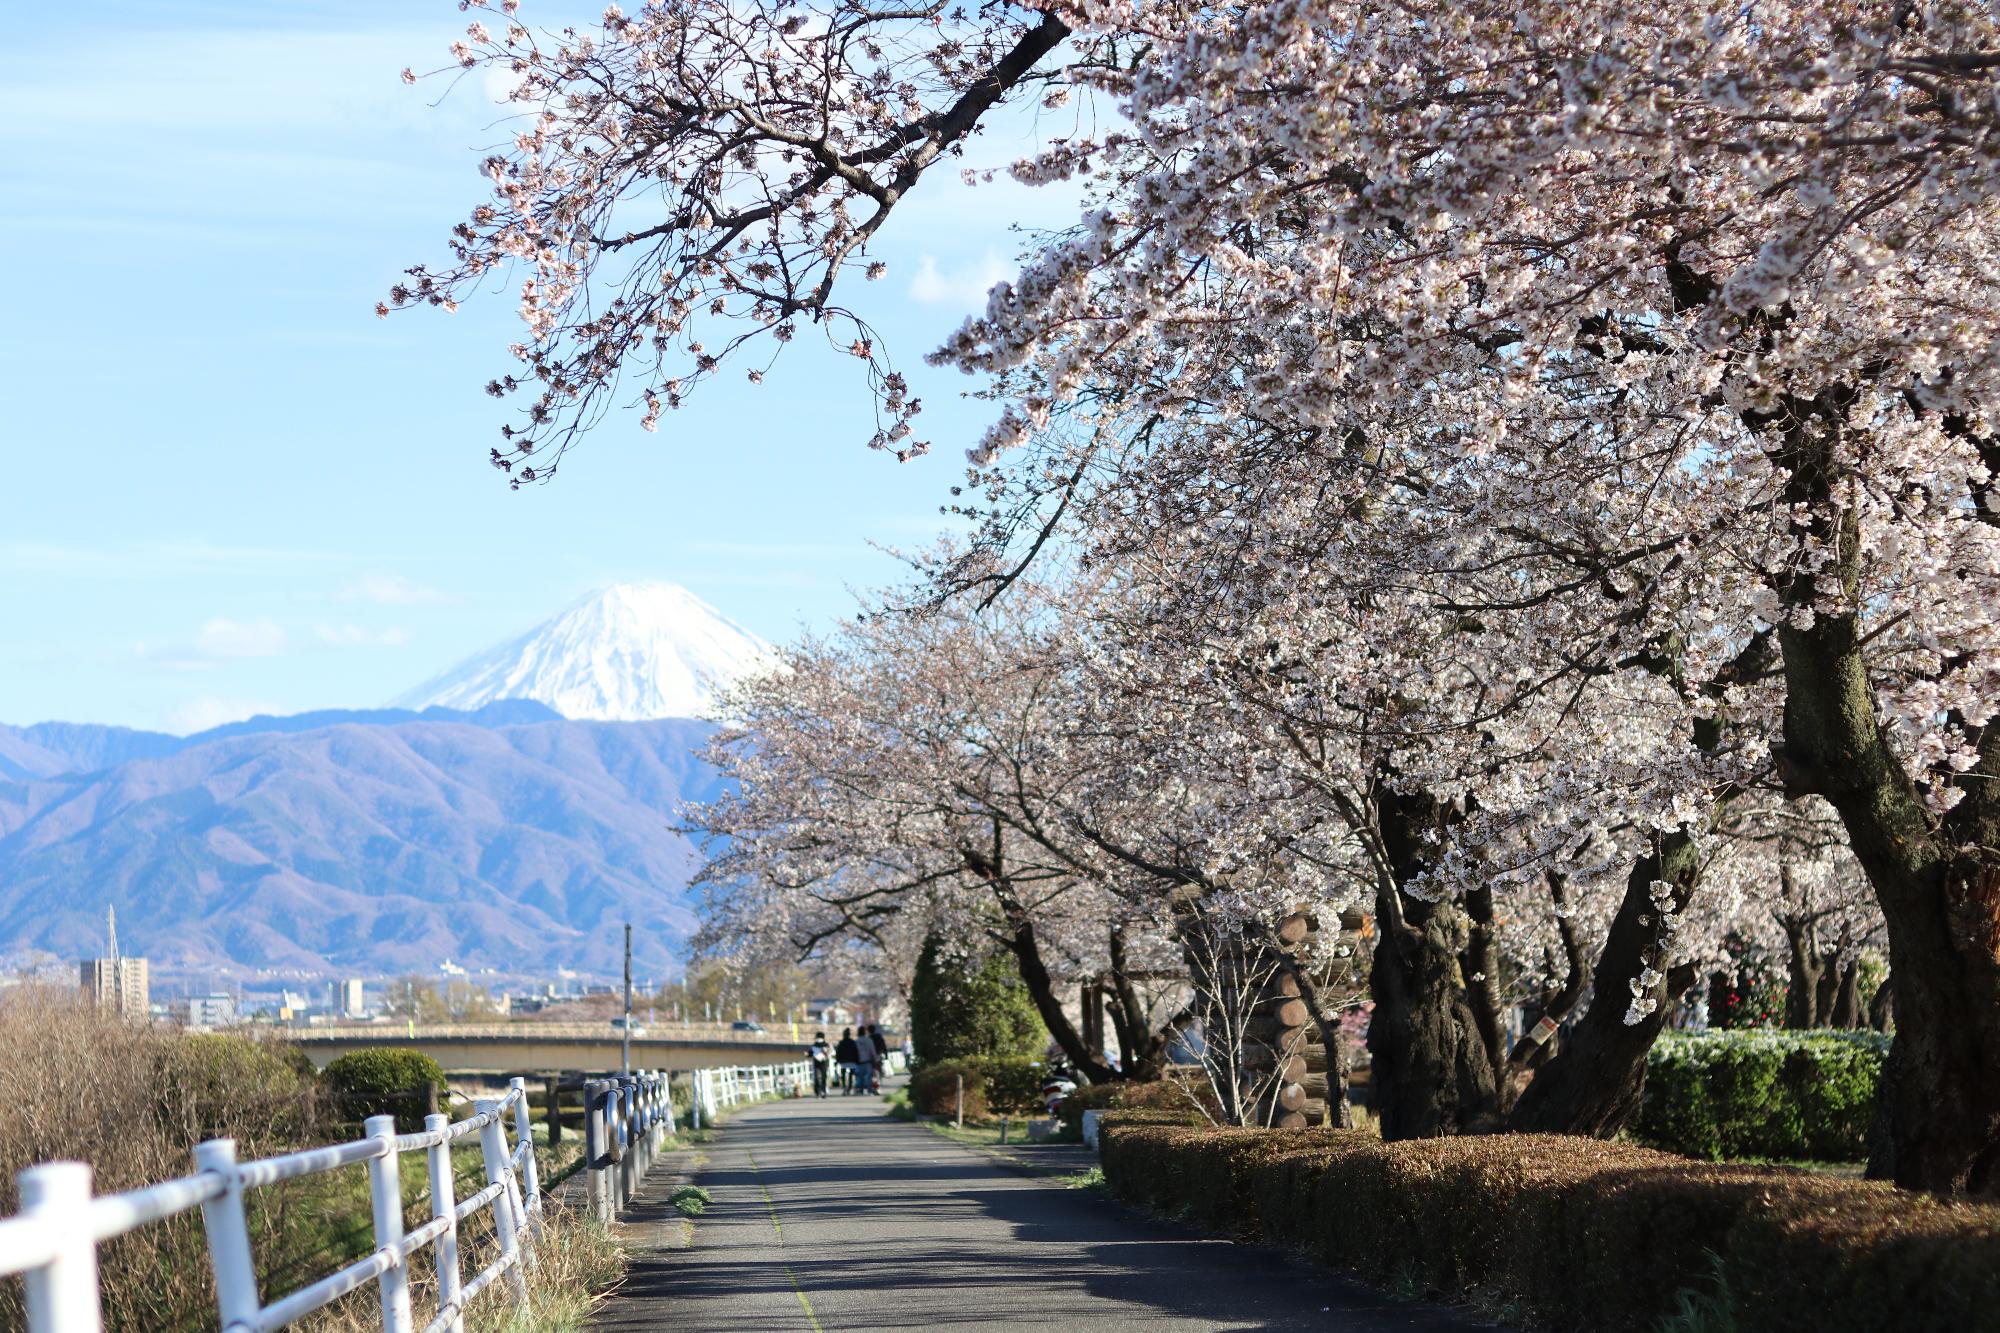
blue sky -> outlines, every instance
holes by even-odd
[[[466,20],[450,0],[113,4],[31,7],[15,15],[0,60],[0,239],[12,259],[0,333],[0,459],[0,723],[66,718],[188,731],[259,711],[375,705],[489,643],[528,627],[599,584],[636,577],[677,580],[768,639],[831,620],[898,567],[869,544],[926,545],[987,405],[961,398],[972,381],[921,364],[1017,250],[1009,222],[1052,225],[1075,213],[1073,203],[1006,183],[969,190],[942,176],[912,195],[878,252],[891,266],[868,311],[924,398],[932,456],[904,466],[865,447],[874,419],[852,363],[798,345],[761,387],[717,382],[650,436],[620,413],[566,460],[555,484],[512,492],[485,461],[506,409],[481,393],[517,335],[508,295],[379,322],[371,309],[406,265],[442,257],[445,233],[482,195],[478,155],[503,137],[482,87],[470,81],[435,107],[443,83],[401,84],[401,67],[437,68]],[[1003,163],[1027,146],[1012,128],[981,146],[974,161]],[[527,0],[523,20],[554,26],[563,7]]]

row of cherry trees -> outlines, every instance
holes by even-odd
[[[1002,917],[1029,979],[1053,952],[1170,950],[1176,910],[1221,914],[1254,930],[1291,905],[1364,912],[1374,924],[1372,1049],[1392,1133],[1514,1127],[1609,1132],[1630,1114],[1645,1049],[1740,900],[1781,901],[1788,825],[1835,820],[1886,923],[1898,1022],[1879,1172],[1946,1191],[2000,1189],[2000,681],[1995,319],[2000,31],[1980,4],[1790,0],[1752,6],[1262,0],[1236,7],[1098,0],[957,8],[670,0],[580,34],[473,25],[458,61],[510,66],[529,129],[487,163],[496,192],[457,233],[453,267],[414,271],[392,301],[449,303],[495,268],[523,269],[520,366],[492,386],[531,400],[494,460],[517,481],[543,476],[624,383],[652,421],[733,359],[758,380],[774,349],[810,326],[857,356],[881,394],[876,445],[914,456],[917,401],[840,291],[909,190],[1011,101],[1069,118],[1015,177],[1083,183],[1090,205],[1073,230],[1039,240],[934,360],[982,375],[1000,404],[965,489],[981,533],[931,575],[974,599],[919,620],[878,616],[806,649],[750,715],[799,734],[747,747],[741,829],[777,819],[788,749],[813,756],[825,847],[804,836],[738,924],[881,931],[916,890]],[[1497,1039],[1495,987],[1522,984],[1575,1022],[1560,1054]],[[782,889],[835,882],[847,899],[798,906]]]

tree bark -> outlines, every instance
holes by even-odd
[[[1664,1024],[1675,993],[1664,958],[1659,908],[1651,891],[1656,880],[1668,883],[1674,912],[1685,910],[1701,863],[1693,839],[1682,831],[1661,834],[1655,851],[1635,861],[1594,976],[1592,1002],[1561,1052],[1537,1073],[1512,1107],[1507,1127],[1515,1131],[1560,1133],[1609,1138],[1625,1127],[1637,1112],[1643,1094],[1647,1056]],[[1624,1021],[1635,997],[1634,984],[1648,968],[1660,976],[1647,991],[1653,1007],[1635,1024]]]
[[[1156,1080],[1165,1074],[1166,1033],[1153,1030],[1145,1005],[1138,995],[1130,977],[1123,928],[1113,927],[1110,934],[1109,948],[1112,988],[1111,1016],[1120,1049],[1121,1072],[1127,1078],[1140,1081]]]
[[[1447,810],[1426,794],[1396,792],[1383,784],[1374,797],[1387,868],[1377,883],[1378,942],[1369,981],[1374,1005],[1367,1042],[1372,1062],[1371,1097],[1385,1140],[1487,1132],[1499,1126],[1498,1075],[1467,994],[1461,959],[1471,941],[1470,921],[1460,904],[1448,900],[1433,902],[1411,897],[1401,887],[1421,872],[1444,827]]]
[[[1963,779],[1960,804],[1936,824],[1880,725],[1857,616],[1848,610],[1858,602],[1861,536],[1857,519],[1837,502],[1833,449],[1852,395],[1831,393],[1787,404],[1779,461],[1790,470],[1785,497],[1803,515],[1799,535],[1836,557],[1823,576],[1803,561],[1783,590],[1787,603],[1813,611],[1780,627],[1786,692],[1782,761],[1793,787],[1825,796],[1840,814],[1886,919],[1896,991],[1897,1037],[1887,1061],[1881,1095],[1884,1125],[1868,1173],[1910,1187],[1954,1194],[2000,1193],[2000,850],[2000,727],[1986,727],[1976,768]],[[1823,590],[1817,582],[1829,575],[1840,587]]]
[[[1840,969],[1833,1006],[1827,1018],[1829,1026],[1844,1030],[1853,1030],[1862,1027],[1862,1012],[1858,991],[1859,959],[1849,959]]]
[[[1788,945],[1788,985],[1786,1001],[1786,1027],[1790,1029],[1806,1029],[1820,1026],[1818,1000],[1824,970],[1809,923],[1785,917],[1779,921]]]
[[[1014,956],[1021,980],[1052,1038],[1077,1071],[1090,1083],[1116,1080],[1122,1075],[1103,1060],[1101,1052],[1092,1052],[1066,1014],[1040,950],[1033,920],[1020,902],[1004,870],[999,849],[999,830],[996,824],[994,849],[990,855],[970,848],[960,849],[967,866],[987,884],[1002,912],[1008,930],[1002,941]]]

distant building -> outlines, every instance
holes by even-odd
[[[148,1017],[150,1002],[150,976],[148,959],[113,957],[83,960],[80,965],[81,988],[99,1009],[116,1012],[133,1019],[144,1020]]]
[[[213,993],[202,996],[191,996],[182,1001],[181,1022],[190,1029],[204,1029],[232,1026],[236,1019],[236,1007],[234,997],[227,993]]]
[[[330,987],[331,999],[328,1008],[335,1014],[341,1017],[356,1019],[366,1016],[365,990],[363,979],[351,978],[332,983]]]
[[[139,1021],[146,1021],[150,1015],[150,974],[148,961],[143,958],[126,958],[121,955],[118,945],[114,907],[107,912],[109,957],[83,960],[80,965],[81,988],[99,1010],[108,1010]]]
[[[829,1025],[846,1025],[857,1021],[855,1011],[844,1000],[837,998],[817,998],[806,1001],[808,1021]]]

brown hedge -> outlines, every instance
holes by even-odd
[[[1841,1328],[2000,1330],[2000,1207],[1947,1204],[1891,1188],[1778,1168],[1711,1165],[1632,1146],[1556,1136],[1499,1136],[1385,1143],[1353,1132],[1194,1129],[1142,1114],[1114,1113],[1103,1125],[1103,1170],[1112,1189],[1127,1199],[1237,1237],[1291,1245],[1378,1283],[1413,1284],[1433,1293],[1512,1299],[1558,1328],[1647,1328],[1674,1309],[1679,1292],[1713,1291],[1719,1274],[1743,1327],[1772,1331]]]

